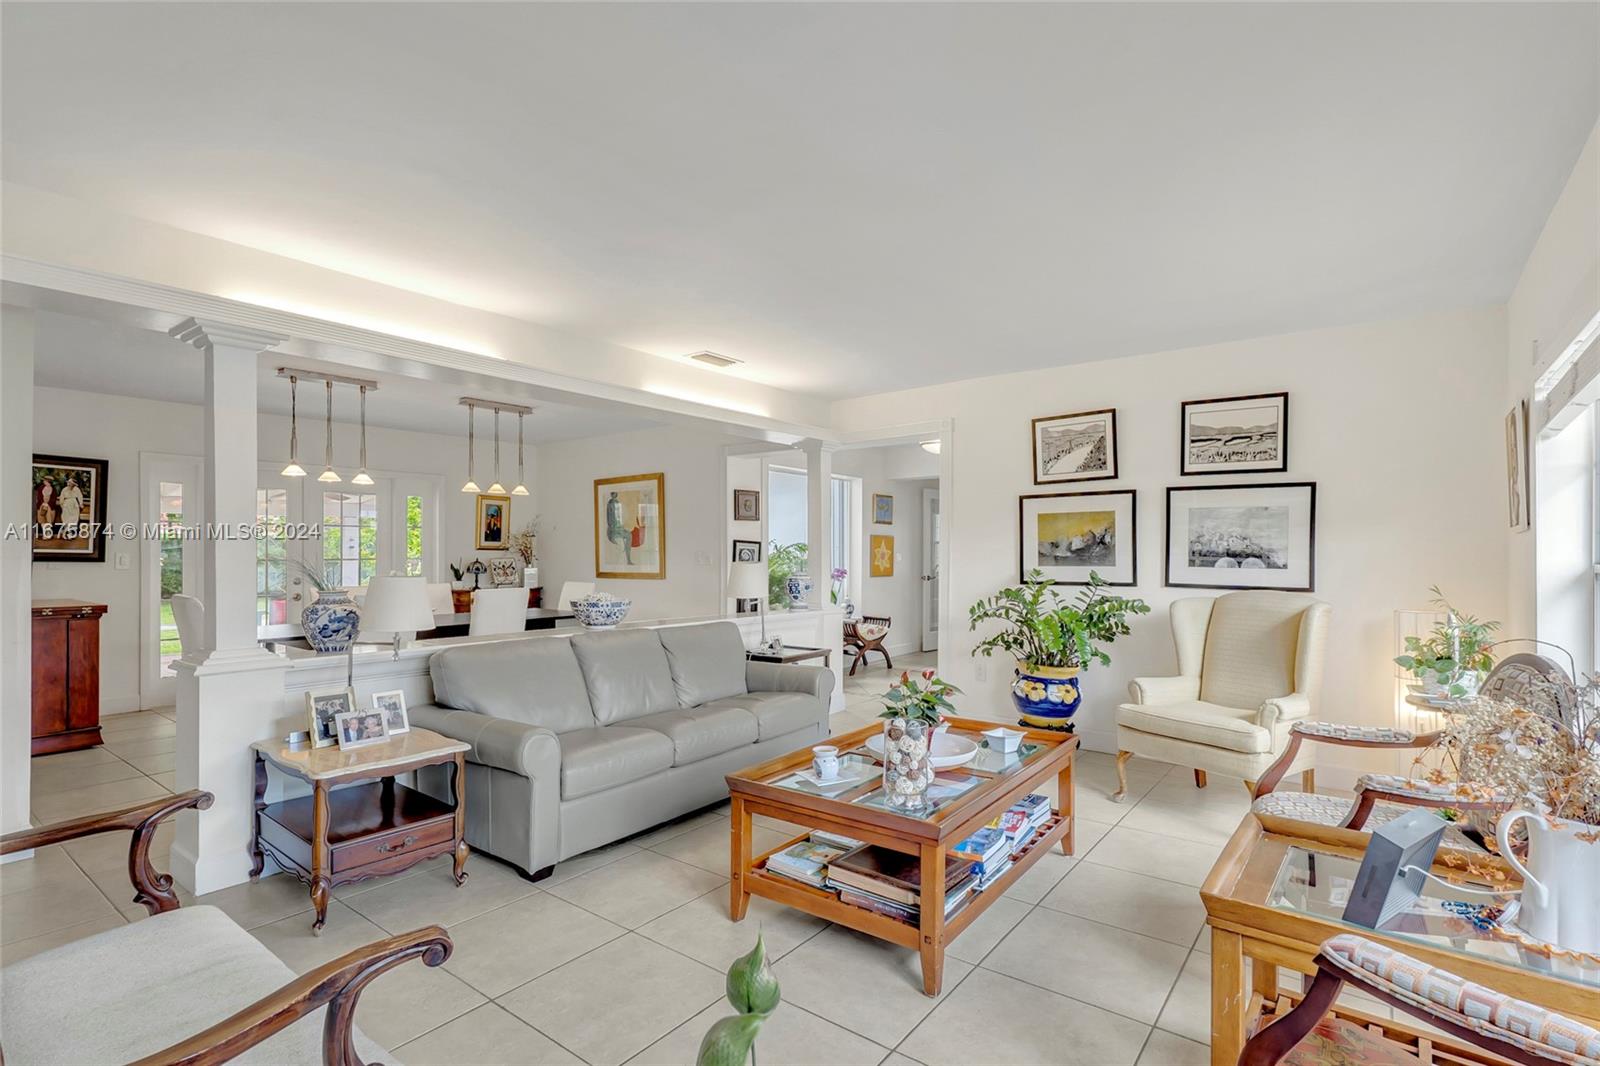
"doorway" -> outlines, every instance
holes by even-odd
[[[153,453],[140,453],[141,544],[140,708],[167,706],[176,701],[176,662],[186,651],[179,636],[170,601],[174,594],[199,596],[202,583],[202,545],[194,530],[204,521],[203,479],[204,465],[201,457]]]
[[[939,562],[942,537],[940,501],[940,491],[936,488],[923,488],[922,495],[921,643],[923,651],[935,651],[939,648],[940,580]]]

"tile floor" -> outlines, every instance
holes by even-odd
[[[1138,760],[1129,763],[1130,802],[1110,803],[1115,777],[1111,756],[1085,752],[1080,758],[1078,856],[1048,855],[951,946],[941,997],[922,996],[917,955],[756,898],[740,926],[726,920],[726,806],[715,807],[562,864],[544,883],[530,884],[487,856],[474,855],[464,887],[450,883],[447,860],[430,861],[398,877],[337,889],[323,937],[311,937],[306,890],[283,875],[223,890],[201,900],[224,909],[294,969],[301,972],[365,942],[432,922],[448,925],[457,950],[439,970],[407,964],[377,980],[363,996],[357,1023],[406,1063],[690,1063],[706,1028],[724,1013],[722,971],[763,932],[784,1000],[757,1042],[763,1064],[1117,1063],[1174,1066],[1208,1061],[1208,967],[1198,885],[1249,804],[1241,785],[1219,781],[1197,792],[1187,770]],[[0,958],[9,961],[144,916],[125,880],[126,841],[120,834],[44,849],[31,860],[0,867]],[[171,709],[108,717],[102,748],[34,759],[33,800],[36,821],[51,821],[131,803],[172,789],[173,718]],[[890,673],[876,665],[846,682],[847,708],[833,718],[839,732],[870,722]],[[782,826],[761,821],[758,845],[781,841]],[[1021,1017],[1034,1024],[975,1026],[974,1018]],[[167,828],[157,838],[157,861],[164,861],[172,838]],[[927,657],[910,657],[896,668],[925,665]]]

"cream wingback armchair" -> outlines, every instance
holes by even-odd
[[[1180,672],[1178,677],[1136,678],[1130,684],[1130,700],[1117,711],[1119,802],[1126,797],[1125,762],[1134,755],[1194,768],[1197,787],[1205,787],[1207,771],[1242,779],[1251,787],[1286,748],[1292,723],[1313,716],[1324,656],[1330,606],[1307,595],[1251,589],[1211,598],[1184,598],[1171,604],[1171,622]],[[1312,756],[1308,750],[1298,755],[1282,773],[1303,772],[1303,789],[1313,791]]]

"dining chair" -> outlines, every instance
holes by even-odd
[[[451,593],[452,586],[447,582],[436,583],[426,583],[427,594],[430,608],[435,614],[448,614],[455,613]]]
[[[595,582],[568,581],[563,583],[556,606],[562,610],[571,610],[574,600],[583,600],[595,592]]]
[[[205,625],[205,612],[203,604],[198,598],[183,594],[175,594],[169,599],[182,650],[186,654],[201,647]]]
[[[527,590],[519,586],[514,588],[480,589],[474,593],[469,619],[469,636],[522,632],[526,629]]]

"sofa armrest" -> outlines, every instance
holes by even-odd
[[[471,761],[537,780],[558,780],[561,765],[560,746],[555,733],[546,728],[468,711],[453,710],[430,704],[410,708],[409,716],[412,723],[471,745],[467,758]]]
[[[1306,719],[1313,713],[1309,696],[1303,693],[1296,692],[1264,701],[1258,713],[1257,724],[1264,728],[1270,729],[1279,722]]]
[[[1198,700],[1200,681],[1198,676],[1181,675],[1173,677],[1142,677],[1133,679],[1129,684],[1129,694],[1131,702],[1138,705],[1147,705]]]
[[[747,665],[746,680],[748,690],[754,692],[794,692],[811,694],[821,701],[826,708],[830,704],[834,683],[834,674],[829,668],[750,661]]]

